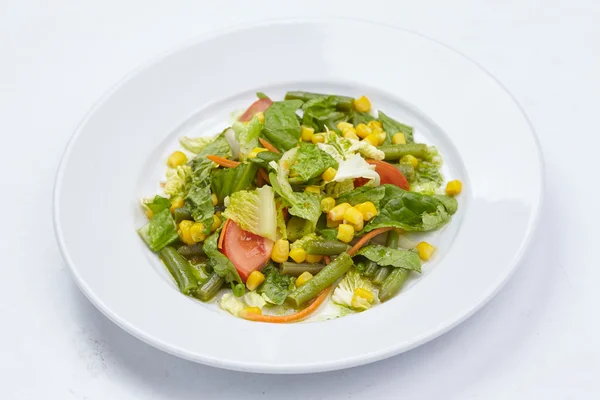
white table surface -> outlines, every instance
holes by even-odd
[[[393,1],[294,2],[107,1],[89,2],[3,1],[0,5],[0,159],[3,176],[0,240],[2,276],[0,280],[0,399],[210,399],[215,398],[278,399],[600,399],[598,376],[600,369],[600,264],[593,256],[599,245],[598,178],[600,86],[600,4],[596,1]],[[480,63],[501,81],[521,103],[537,131],[545,155],[547,187],[543,221],[521,267],[499,294],[475,316],[445,335],[408,353],[360,368],[312,375],[274,376],[225,371],[199,365],[170,356],[135,339],[101,315],[79,291],[61,257],[54,238],[51,207],[54,178],[61,154],[76,125],[98,97],[130,70],[164,50],[211,30],[258,19],[318,15],[357,16],[401,26],[445,42]],[[86,222],[81,218],[82,235],[86,233]]]

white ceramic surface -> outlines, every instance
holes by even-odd
[[[530,124],[510,95],[491,77],[467,59],[440,44],[408,32],[387,27],[344,21],[287,21],[221,33],[168,54],[136,72],[102,99],[79,127],[62,160],[55,189],[55,224],[61,250],[82,290],[98,308],[121,327],[150,344],[181,357],[219,367],[260,372],[285,373],[331,370],[367,363],[413,348],[447,331],[477,310],[497,291],[515,269],[536,225],[542,188],[542,162]],[[158,161],[171,147],[183,124],[195,124],[208,133],[225,121],[222,111],[245,106],[255,90],[264,91],[301,88],[324,89],[337,87],[351,95],[367,94],[388,113],[414,124],[426,139],[440,145],[453,176],[465,180],[467,189],[460,199],[460,210],[435,268],[405,293],[386,304],[359,315],[321,323],[278,325],[251,323],[219,314],[180,294],[150,266],[148,253],[134,231],[142,222],[136,198],[149,186]],[[369,58],[355,58],[351,64],[343,62],[355,47],[371,49],[372,54],[386,54],[385,62],[375,63]],[[276,51],[260,53],[246,43],[263,43]],[[93,211],[94,218],[86,219],[85,230],[94,234],[83,235],[82,216]],[[293,344],[306,342],[306,338],[315,338],[308,347]],[[207,109],[219,110],[205,118]],[[378,340],[356,340],[358,335]]]

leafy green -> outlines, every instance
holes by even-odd
[[[183,165],[177,167],[173,169],[168,169],[166,174],[167,176],[167,180],[164,189],[165,194],[169,195],[171,198],[175,197],[179,197],[184,198],[187,194],[188,189],[190,184],[192,180],[192,168],[188,165]]]
[[[262,132],[266,140],[282,152],[286,151],[296,146],[301,135],[301,126],[296,114],[296,110],[302,105],[302,101],[298,100],[287,100],[275,102],[264,112],[264,126]]]
[[[396,249],[384,246],[373,244],[374,245],[369,245],[362,248],[357,252],[357,255],[361,255],[381,266],[391,266],[421,272],[421,262],[418,254],[412,251]]]
[[[319,132],[329,130],[337,130],[336,124],[341,121],[347,121],[349,118],[349,113],[340,111],[336,108],[338,103],[337,96],[323,96],[315,97],[303,104],[302,108],[304,113],[303,115],[302,124],[312,128]]]
[[[219,304],[222,309],[227,311],[236,317],[244,308],[245,304],[232,293],[227,292],[220,298]]]
[[[276,215],[277,233],[277,237],[286,240],[288,239],[287,235],[287,231],[285,217],[285,212],[286,206],[285,201],[280,198],[275,199],[276,209]]]
[[[269,99],[269,98],[265,93],[261,92],[257,92],[256,94],[257,98],[262,99]]]
[[[222,226],[211,235],[204,242],[203,250],[210,260],[210,264],[214,271],[228,282],[232,282],[243,283],[236,269],[230,260],[217,249],[218,241],[220,232],[222,228]]]
[[[378,113],[378,121],[382,122],[383,130],[387,133],[386,138],[385,144],[391,144],[391,137],[398,132],[403,133],[405,137],[406,143],[414,143],[413,132],[413,128],[407,125],[401,123],[391,118],[382,112],[380,110]]]
[[[239,142],[240,149],[239,153],[241,160],[245,160],[250,152],[259,145],[259,137],[263,127],[263,125],[255,115],[247,124],[238,121],[234,123],[232,127],[235,133],[238,144]]]
[[[214,207],[212,203],[210,186],[198,187],[200,186],[193,186],[188,193],[186,200],[188,200],[189,209],[191,210],[194,220],[203,224],[205,228],[203,234],[209,234],[213,221],[214,211]]]
[[[338,198],[337,203],[339,204],[345,202],[347,202],[354,206],[354,205],[365,202],[370,201],[378,208],[381,200],[385,197],[386,193],[386,189],[385,185],[377,187],[371,187],[363,186],[355,189],[349,192],[343,194]]]
[[[190,161],[190,165],[193,173],[193,184],[201,186],[206,184],[207,179],[209,178],[210,172],[215,166],[215,164],[205,157],[209,155],[217,155],[223,157],[231,157],[231,149],[223,133],[221,133],[210,143],[205,146],[198,154],[195,158]]]
[[[456,212],[458,206],[455,199],[447,196],[431,196],[403,190],[393,185],[388,184],[380,186],[385,190],[385,195],[376,206],[378,210],[378,215],[374,218],[365,226],[364,231],[368,232],[375,229],[383,227],[392,227],[401,228],[407,231],[429,231],[437,229],[449,222],[452,214]],[[366,198],[371,197],[371,192],[367,190],[360,194]],[[380,192],[381,188],[373,188],[371,190]],[[374,200],[378,196],[372,196]],[[352,201],[356,201],[355,197]]]
[[[303,183],[322,174],[326,170],[331,167],[333,168],[337,168],[338,164],[335,159],[328,154],[318,148],[315,144],[307,143],[301,143],[296,155],[296,160],[290,170],[290,174],[291,178],[289,180],[291,184]]]
[[[176,226],[169,209],[165,209],[154,215],[150,222],[138,230],[138,232],[151,250],[155,252],[172,243],[178,239],[178,236]]]
[[[315,229],[315,224],[312,222],[292,215],[287,224],[286,231],[289,241],[295,241],[307,235],[312,233]]]
[[[314,233],[310,233],[295,241],[290,245],[290,249],[295,249],[300,248],[304,249],[306,245],[320,238],[319,237],[318,235]]]
[[[226,203],[226,208],[223,214],[225,218],[233,220],[242,229],[272,240],[276,240],[276,232],[277,228],[276,215],[276,209],[273,190],[270,186],[266,185],[261,188],[250,191],[242,190],[232,193]]]
[[[354,291],[359,288],[361,288],[373,292],[375,288],[373,284],[367,279],[361,276],[361,275],[355,268],[351,268],[346,274],[334,290],[332,297],[332,301],[337,304],[353,309],[357,311],[362,311],[369,308],[373,305],[365,299],[359,296],[355,296]]]
[[[294,288],[294,280],[293,276],[281,274],[278,269],[271,264],[270,264],[262,270],[262,272],[266,278],[264,282],[257,290],[268,302],[279,305],[283,304],[287,296]]]
[[[359,112],[355,111],[352,115],[352,122],[354,126],[356,126],[362,123],[365,124],[373,120],[375,120],[375,118],[369,114],[364,112]]]
[[[320,143],[319,148],[331,156],[339,162],[341,162],[350,158],[359,152],[363,157],[378,160],[383,160],[385,156],[385,153],[378,149],[376,147],[365,141],[352,140],[344,138],[333,132],[329,132],[325,137],[325,143]]]
[[[205,147],[215,139],[214,137],[209,137],[203,136],[205,137],[191,138],[187,137],[183,137],[179,139],[181,145],[187,150],[193,153],[197,154]]]
[[[211,177],[211,186],[212,190],[216,195],[220,204],[222,204],[225,198],[238,191],[242,190],[246,190],[253,187],[253,182],[258,169],[258,165],[253,163],[243,163],[233,168],[228,168],[213,170]]]
[[[427,194],[434,194],[443,182],[443,177],[439,170],[439,166],[434,163],[425,161],[420,161],[416,169],[415,176],[415,182],[411,186],[411,190],[417,192]]]
[[[354,188],[354,179],[349,179],[339,182],[330,182],[325,185],[324,189],[326,196],[331,196],[329,197],[337,198],[342,195],[346,193],[351,192]]]
[[[290,214],[310,221],[315,225],[322,212],[320,206],[320,196],[312,193],[304,192],[294,192],[288,180],[289,170],[289,165],[295,160],[298,148],[294,148],[283,154],[278,164],[270,163],[278,171],[275,173],[271,173],[269,177],[274,190],[291,206],[288,210]]]
[[[143,205],[147,208],[151,210],[154,214],[158,213],[164,210],[165,209],[169,209],[171,205],[171,201],[169,199],[156,195],[151,201],[145,200],[143,201]]]

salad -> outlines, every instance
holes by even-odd
[[[411,274],[421,273],[422,264],[434,256],[436,248],[425,241],[414,243],[404,233],[436,231],[449,223],[458,206],[455,196],[461,192],[461,181],[455,180],[445,184],[440,169],[443,160],[435,147],[415,142],[412,128],[371,107],[370,99],[292,91],[282,101],[273,101],[263,93],[235,122],[214,137],[180,138],[182,148],[168,156],[166,178],[161,184],[165,193],[141,200],[149,222],[137,231],[148,247],[160,257],[182,293],[205,302],[217,300],[221,308],[238,317],[254,321],[285,323],[306,320],[326,302],[342,315],[364,311],[395,296]]]

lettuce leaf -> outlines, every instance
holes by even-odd
[[[203,246],[203,250],[209,258],[211,266],[216,273],[228,282],[232,282],[243,283],[236,269],[230,260],[218,250],[218,241],[222,226],[206,239]]]
[[[177,167],[173,169],[168,169],[166,174],[167,180],[164,189],[164,193],[171,198],[178,197],[184,198],[187,194],[190,184],[192,180],[192,168],[188,165],[183,165]]]
[[[213,223],[214,209],[212,202],[210,186],[198,187],[200,186],[194,186],[189,191],[186,199],[193,216],[194,220],[203,224],[205,228],[203,233],[206,234],[210,233],[210,230]]]
[[[172,243],[178,239],[177,229],[169,209],[167,208],[158,213],[154,214],[154,215],[150,222],[138,230],[139,234],[151,250],[155,252]]]
[[[215,139],[215,137],[209,137],[205,136],[196,138],[190,138],[185,136],[179,139],[179,140],[182,147],[191,152],[197,154],[205,147]]]
[[[262,270],[262,272],[266,278],[264,282],[257,290],[266,300],[273,304],[279,305],[283,304],[287,296],[294,288],[294,277],[287,275],[281,274],[277,268],[270,264]]]
[[[383,130],[387,133],[386,140],[383,144],[391,144],[391,137],[398,132],[403,133],[405,137],[406,143],[414,143],[413,132],[413,128],[407,125],[401,123],[391,118],[379,110],[377,119],[382,123]]]
[[[421,272],[421,262],[418,254],[412,251],[396,249],[384,246],[373,244],[374,245],[369,245],[362,248],[357,252],[357,255],[361,255],[381,266],[391,266]]]
[[[425,161],[420,161],[415,171],[415,177],[414,182],[411,186],[411,191],[427,194],[434,194],[442,184],[444,179],[439,170],[439,166],[434,163]]]
[[[348,112],[337,111],[337,107],[338,101],[337,96],[328,96],[324,95],[322,96],[314,97],[303,104],[302,108],[304,113],[303,115],[302,124],[306,126],[311,127],[317,132],[322,132],[328,130],[336,130],[336,124],[341,121],[346,121],[350,118]]]
[[[365,202],[370,201],[378,208],[381,200],[385,197],[386,193],[386,184],[378,187],[371,187],[363,186],[355,189],[349,192],[345,193],[338,197],[337,203],[339,204],[345,202],[347,202],[354,206],[354,205]]]
[[[232,193],[225,202],[226,208],[223,214],[225,218],[233,220],[242,229],[272,240],[276,240],[277,232],[276,209],[273,189],[270,186],[266,185],[261,188],[251,191],[242,190]]]
[[[169,209],[171,205],[171,201],[169,199],[156,195],[151,201],[147,199],[143,200],[143,206],[151,211],[155,214],[159,213],[165,209]]]
[[[335,159],[328,154],[321,150],[314,144],[305,143],[301,143],[296,155],[296,159],[290,170],[290,174],[291,178],[289,180],[291,184],[295,184],[302,183],[319,176],[330,167],[337,168],[338,164]]]
[[[233,126],[240,148],[239,154],[241,159],[245,160],[250,152],[259,145],[259,137],[262,130],[263,126],[258,117],[254,116],[247,125],[241,122],[236,122]]]
[[[337,198],[343,194],[351,192],[354,188],[354,179],[347,179],[349,180],[344,180],[340,182],[335,182],[335,181],[327,183],[324,188],[325,194],[330,197]]]
[[[355,296],[354,291],[359,288],[367,290],[371,292],[375,291],[375,288],[371,281],[361,276],[361,275],[355,268],[351,268],[346,274],[334,290],[332,297],[332,301],[337,304],[359,311],[363,311],[371,307],[373,305],[359,296]]]
[[[219,204],[223,203],[225,198],[238,191],[242,190],[246,190],[253,187],[253,182],[259,167],[257,164],[251,163],[243,163],[234,168],[227,168],[214,170],[211,175],[211,183],[210,183],[213,193],[215,193],[218,199]]]
[[[285,100],[274,102],[264,113],[264,125],[262,133],[266,140],[282,152],[284,152],[296,146],[301,135],[301,126],[295,111],[304,103],[300,100]]]

